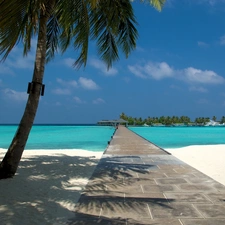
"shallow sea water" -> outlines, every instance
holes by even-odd
[[[96,151],[104,151],[115,130],[114,127],[107,126],[85,125],[34,125],[32,129],[25,149],[74,149]],[[225,144],[225,127],[129,127],[129,129],[148,140],[163,148],[178,148],[193,145],[202,145]],[[7,149],[17,129],[17,125],[0,125],[0,148]]]
[[[192,145],[206,145],[225,144],[225,127],[213,127],[208,127],[130,127],[129,129],[133,131],[146,139],[163,148],[177,148],[184,147]]]
[[[25,150],[26,149],[79,149],[97,151],[104,151],[115,130],[115,127],[105,126],[90,126],[68,125],[33,125]],[[12,139],[15,134],[17,127],[16,125],[0,125],[0,148],[8,148]]]

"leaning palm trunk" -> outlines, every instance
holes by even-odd
[[[39,103],[40,95],[44,73],[44,70],[46,58],[46,42],[47,16],[42,14],[40,17],[40,23],[38,35],[38,39],[37,46],[32,83],[33,88],[29,95],[25,110],[17,131],[5,156],[3,160],[0,165],[0,179],[9,178],[14,176],[16,172],[29,135],[31,129],[33,124]]]
[[[38,39],[33,77],[27,103],[24,114],[19,125],[18,129],[6,154],[0,165],[0,179],[13,177],[16,172],[34,121],[38,106],[42,85],[45,64],[52,59],[57,51],[65,52],[68,47],[72,45],[76,51],[79,50],[78,57],[74,64],[78,68],[83,65],[85,66],[87,61],[89,39],[96,40],[97,48],[101,59],[105,62],[108,67],[111,67],[113,62],[119,59],[119,47],[127,58],[130,53],[136,46],[136,41],[138,34],[135,26],[137,23],[133,11],[130,0],[34,0],[0,0],[0,55],[3,54],[4,61],[15,45],[22,40],[24,47],[24,55],[28,53],[31,47],[31,38],[38,33]],[[165,1],[166,0],[145,0],[160,11]]]

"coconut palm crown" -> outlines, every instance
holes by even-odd
[[[32,81],[29,86],[28,99],[24,113],[15,135],[3,160],[0,165],[0,179],[12,177],[16,172],[31,129],[33,124],[38,106],[39,100],[43,87],[43,80],[46,63],[50,61],[57,52],[65,52],[67,48],[72,46],[75,50],[75,59],[74,66],[78,68],[87,64],[88,46],[90,40],[96,41],[97,50],[100,57],[106,64],[108,68],[111,67],[113,62],[119,59],[119,49],[128,57],[131,51],[135,48],[138,35],[136,27],[137,23],[133,11],[131,0],[0,0],[0,53],[3,62],[11,51],[18,43],[22,43],[24,47],[24,56],[28,53],[31,48],[32,38],[37,37],[37,44]],[[156,0],[140,1],[147,2],[160,11],[166,0]]]

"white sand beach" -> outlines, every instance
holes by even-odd
[[[16,175],[13,179],[0,180],[0,224],[5,225],[57,225],[66,224],[67,221],[74,216],[73,211],[81,192],[94,170],[98,162],[102,155],[102,152],[97,152],[70,150],[35,150],[25,150]],[[6,150],[0,149],[0,159],[2,160]]]
[[[69,150],[25,150],[18,171],[15,177],[11,179],[0,180],[0,224],[9,225],[57,225],[66,224],[67,220],[74,217],[73,211],[81,192],[94,170],[103,153],[99,152],[81,151]],[[225,165],[224,161],[225,155],[225,145],[211,145],[207,146],[193,146],[177,149],[165,149],[178,158],[225,185]],[[0,160],[4,156],[5,150],[0,149]]]
[[[198,145],[194,146],[190,146],[177,149],[164,149],[167,151],[184,162],[188,164],[219,182],[224,185],[225,185],[225,165],[224,161],[225,157],[225,145]]]

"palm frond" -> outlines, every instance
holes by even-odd
[[[58,20],[60,24],[61,32],[59,40],[59,46],[61,51],[63,52],[72,44],[78,54],[77,60],[75,61],[74,66],[78,68],[83,65],[86,65],[88,51],[89,35],[90,34],[89,17],[90,5],[88,4],[88,0],[84,1],[85,0],[60,0],[57,5],[57,13]]]
[[[76,68],[80,68],[82,65],[86,66],[87,59],[88,53],[88,49],[90,30],[90,26],[89,15],[90,7],[85,1],[81,1],[82,5],[81,3],[80,7],[77,12],[76,25],[73,31],[74,39],[73,45],[76,50],[77,50],[81,49],[78,57],[74,64],[74,65]]]
[[[141,0],[141,2],[148,2],[149,3],[155,8],[159,11],[161,11],[166,1],[167,0]]]
[[[132,50],[134,50],[136,46],[136,42],[137,36],[138,36],[137,31],[133,23],[128,19],[124,22],[121,22],[120,27],[119,25],[120,34],[119,32],[118,43],[121,47],[122,45],[122,49],[126,56],[127,58]]]
[[[0,13],[1,17],[0,24],[0,55],[3,55],[2,60],[5,60],[8,55],[15,45],[21,41],[25,42],[24,43],[24,54],[25,56],[30,49],[31,45],[31,40],[32,36],[36,33],[37,29],[38,15],[39,4],[45,0],[13,0],[7,1],[1,0],[0,3],[1,7],[0,8]]]
[[[109,31],[111,30],[105,29],[106,30],[102,33],[97,42],[98,47],[99,45],[98,52],[99,54],[101,59],[106,63],[108,68],[112,67],[112,63],[117,60],[119,59],[118,50],[116,43],[116,37]]]
[[[80,0],[59,0],[56,6],[55,12],[55,14],[58,19],[58,23],[60,24],[61,33],[59,39],[59,44],[60,50],[64,53],[70,44],[73,37],[72,35],[72,31],[74,28],[76,22],[74,17],[75,17],[76,12],[79,7]]]
[[[96,8],[97,7],[98,7],[99,0],[88,0],[88,1],[90,5],[92,10]]]
[[[3,55],[3,60],[5,60],[9,53],[15,45],[21,38],[23,35],[23,33],[21,33],[21,26],[23,19],[23,14],[25,14],[26,10],[26,6],[22,2],[22,0],[18,0],[18,4],[20,1],[21,5],[18,10],[14,10],[17,5],[17,4],[14,0],[12,1],[1,1],[0,13],[1,17],[0,24],[0,41],[1,39],[0,46],[0,55],[4,54]],[[16,5],[12,4],[15,3]]]
[[[113,61],[119,60],[118,47],[121,47],[124,54],[128,56],[131,50],[135,48],[136,44],[137,32],[136,27],[135,29],[136,22],[131,4],[129,0],[120,0],[108,1],[100,0],[97,8],[91,12],[91,33],[92,39],[97,39],[97,44],[98,52],[100,56],[105,62],[107,64],[108,68],[112,66]]]
[[[54,57],[55,53],[59,50],[63,53],[72,44],[78,54],[74,65],[78,68],[83,65],[85,66],[87,61],[88,51],[89,37],[97,42],[97,49],[100,56],[109,68],[113,62],[119,59],[119,50],[120,48],[127,58],[130,53],[136,46],[136,40],[138,36],[136,28],[137,23],[133,11],[131,0],[0,0],[0,55],[3,55],[3,60],[6,58],[12,49],[18,42],[23,41],[24,49],[24,56],[28,53],[31,47],[32,36],[36,35],[39,28],[40,10],[45,14],[48,19],[47,24],[47,37],[46,48],[47,62]],[[140,0],[140,1],[149,3],[154,7],[161,10],[166,0]]]
[[[132,6],[131,6],[130,2],[126,1],[119,1],[120,13],[119,28],[118,41],[118,45],[122,47],[123,52],[124,52],[127,58],[130,53],[132,49],[133,50],[136,46],[136,41],[138,37],[138,33],[136,27],[134,26],[138,24],[137,23],[134,15]]]
[[[49,62],[53,57],[54,59],[55,52],[57,52],[59,44],[60,27],[57,19],[55,15],[53,14],[48,21],[47,26],[47,35],[46,52],[46,62]]]

